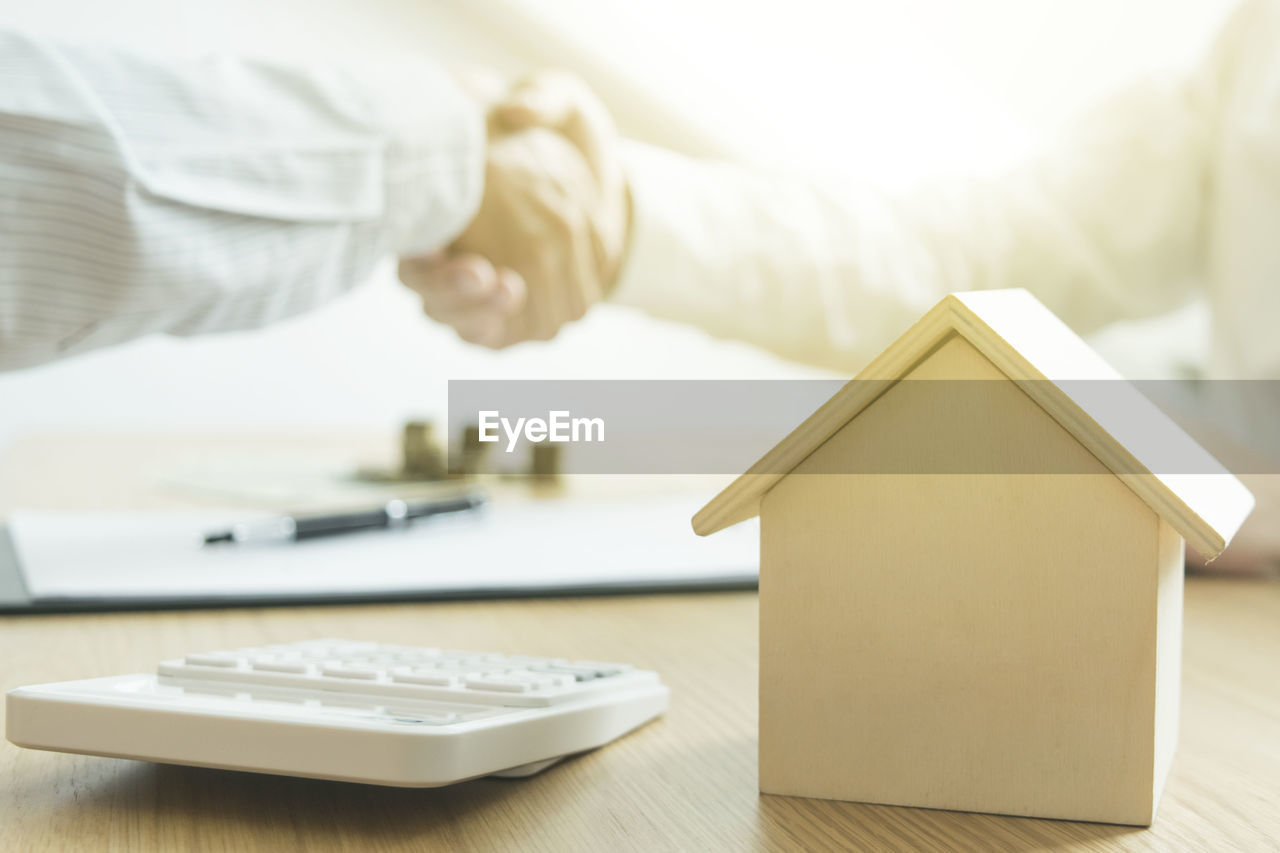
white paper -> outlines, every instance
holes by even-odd
[[[311,597],[321,595],[535,590],[549,588],[749,581],[758,573],[758,523],[746,523],[702,539],[691,531],[690,518],[703,502],[685,497],[664,496],[622,500],[577,499],[489,505],[478,511],[422,520],[403,530],[382,530],[289,543],[202,547],[202,535],[246,518],[224,512],[16,512],[9,517],[9,528],[30,595],[35,599],[130,599]]]

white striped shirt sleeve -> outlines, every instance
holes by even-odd
[[[308,68],[222,57],[169,60],[64,44],[16,32],[0,34],[0,228],[0,370],[25,366],[155,332],[183,335],[254,327],[307,310],[360,283],[385,255],[428,252],[448,243],[473,217],[483,187],[484,117],[443,72],[425,63],[403,62],[358,69]]]

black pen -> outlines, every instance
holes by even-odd
[[[203,539],[203,545],[226,544],[242,544],[293,541],[374,529],[399,527],[417,519],[435,515],[476,509],[484,503],[484,496],[477,491],[459,496],[419,500],[406,500],[394,499],[375,509],[320,515],[285,516],[235,524],[226,529],[207,533]]]

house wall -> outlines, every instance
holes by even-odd
[[[939,400],[940,385],[907,382],[894,386],[767,493],[762,502],[760,785],[764,792],[955,809],[1142,824],[1150,821],[1154,788],[1157,571],[1162,521],[1012,383],[993,383],[984,394]],[[961,337],[953,337],[913,369],[908,378],[1002,378],[998,371]],[[940,474],[965,458],[977,465],[1004,458],[1075,473]],[[909,473],[845,474],[851,464]]]

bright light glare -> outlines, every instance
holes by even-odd
[[[1152,69],[1191,65],[1231,4],[1230,0],[1200,0],[1174,17],[1158,0],[1076,0],[967,0],[963,3],[916,0],[833,2],[829,0],[788,0],[784,3],[744,3],[731,0],[650,0],[642,5],[619,0],[564,0],[535,6],[542,17],[601,61],[623,72],[638,87],[720,137],[724,148],[745,159],[793,171],[862,178],[893,186],[940,174],[972,174],[996,170],[1029,152],[1037,138],[1126,81]]]

